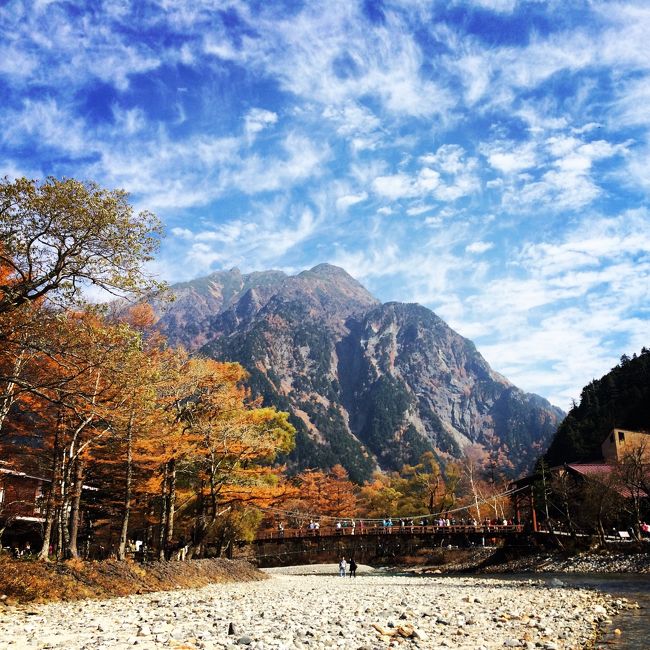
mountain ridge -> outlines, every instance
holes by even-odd
[[[167,305],[156,304],[160,328],[172,344],[182,343],[194,352],[218,359],[238,361],[249,371],[252,390],[266,402],[289,411],[297,431],[297,447],[287,462],[296,467],[330,467],[340,461],[356,481],[367,480],[374,469],[398,469],[403,463],[415,463],[424,451],[433,451],[443,464],[459,457],[469,445],[504,459],[514,473],[527,469],[544,450],[563,414],[541,397],[523,392],[489,366],[471,341],[458,334],[430,309],[416,303],[380,302],[344,269],[325,263],[293,275],[273,271],[243,274],[237,269],[217,272],[207,277],[173,286],[178,300]]]

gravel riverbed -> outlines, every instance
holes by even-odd
[[[2,650],[61,648],[68,650],[104,650],[170,648],[213,650],[225,648],[278,649],[322,649],[427,648],[488,649],[509,647],[557,649],[590,647],[598,632],[618,610],[635,605],[591,590],[567,588],[558,579],[521,581],[467,577],[387,575],[361,566],[356,580],[337,576],[333,565],[269,571],[269,581],[212,585],[199,589],[155,593],[111,599],[24,606],[6,606],[0,610],[0,646]]]

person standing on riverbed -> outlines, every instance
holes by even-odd
[[[340,562],[339,565],[339,574],[341,577],[345,577],[347,565],[345,558],[343,557]]]
[[[351,557],[349,561],[349,572],[350,578],[356,578],[356,573],[357,565],[354,559],[354,558]]]

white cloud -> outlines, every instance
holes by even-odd
[[[554,212],[562,210],[580,210],[602,195],[603,190],[599,183],[599,176],[593,171],[595,163],[621,155],[627,155],[632,142],[612,143],[603,139],[587,141],[576,137],[574,130],[570,136],[561,131],[545,139],[531,140],[523,144],[498,142],[484,144],[481,149],[491,166],[507,175],[499,185],[490,180],[486,185],[491,188],[503,189],[502,198],[503,205],[510,211],[544,208]]]
[[[437,208],[436,206],[427,204],[416,204],[407,209],[406,212],[409,216],[418,216]]]
[[[250,143],[257,133],[258,133],[277,122],[278,118],[276,113],[264,109],[256,108],[252,108],[246,115],[244,119],[245,123],[245,131]]]
[[[181,239],[189,240],[193,238],[193,232],[187,228],[175,227],[169,232],[175,237]]]
[[[456,145],[443,145],[435,152],[418,157],[418,162],[423,165],[416,173],[412,174],[402,171],[395,174],[377,176],[372,183],[372,188],[377,195],[391,200],[430,196],[440,201],[450,202],[478,191],[480,187],[478,173],[478,162],[475,158],[466,156],[465,149]]]
[[[365,192],[358,194],[349,194],[339,197],[336,201],[336,205],[339,210],[343,211],[347,210],[351,206],[364,201],[368,198],[368,194]]]
[[[604,374],[624,351],[638,350],[643,343],[641,334],[648,329],[635,314],[650,299],[650,235],[646,234],[650,215],[644,210],[625,212],[616,218],[593,217],[584,219],[560,241],[552,241],[523,245],[509,277],[500,277],[484,286],[472,299],[465,302],[467,309],[459,320],[469,324],[466,330],[476,332],[480,349],[489,362],[520,386],[545,393],[563,408],[568,408],[570,398],[577,398],[581,387],[593,378]]]
[[[469,244],[465,247],[465,251],[469,253],[476,254],[481,254],[486,252],[494,248],[494,244],[490,242],[476,241]]]
[[[494,145],[484,146],[482,153],[486,156],[489,163],[493,168],[502,173],[507,174],[517,173],[535,166],[538,160],[537,156],[536,149],[533,143],[526,143],[522,144],[501,142]]]
[[[424,56],[399,12],[386,12],[386,23],[368,30],[355,3],[339,3],[333,12],[329,6],[315,4],[307,5],[305,9],[281,20],[256,16],[255,24],[261,39],[245,41],[248,48],[245,52],[234,52],[230,46],[224,51],[217,46],[218,54],[223,58],[236,58],[275,76],[286,90],[309,101],[316,101],[325,106],[345,106],[361,97],[371,96],[379,100],[386,111],[395,114],[421,116],[441,114],[456,102],[445,87],[420,75]]]
[[[88,141],[83,120],[74,116],[73,113],[53,99],[39,101],[26,99],[19,110],[5,110],[0,118],[1,131],[0,138],[6,143],[14,145],[23,145],[31,140],[39,147],[47,146],[70,155],[89,154],[94,152],[94,148]]]
[[[416,185],[410,176],[404,173],[377,177],[373,182],[373,189],[379,195],[391,200],[395,200],[418,195],[418,191]]]
[[[325,107],[322,114],[324,118],[330,120],[335,124],[337,133],[342,136],[347,137],[360,134],[366,134],[371,133],[379,129],[381,123],[378,117],[366,107],[354,101],[349,101],[339,106],[330,105]]]
[[[284,155],[264,157],[254,155],[242,159],[241,163],[222,175],[224,186],[229,189],[238,189],[244,193],[251,194],[280,190],[300,181],[319,174],[322,165],[329,155],[328,149],[318,145],[305,136],[295,133],[290,133],[283,142]]]
[[[116,129],[120,132],[131,136],[144,129],[146,125],[146,119],[143,111],[138,107],[126,110],[115,104],[112,108]]]
[[[277,259],[315,235],[319,227],[320,223],[310,209],[305,208],[300,212],[284,215],[282,205],[272,205],[263,207],[255,218],[231,220],[209,229],[195,233],[185,258],[181,263],[183,267],[176,270],[185,277],[204,274],[215,268],[229,268],[235,266],[245,269],[263,270],[275,265]]]

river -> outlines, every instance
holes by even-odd
[[[614,618],[612,624],[608,626],[606,634],[595,648],[602,650],[614,648],[629,650],[648,650],[650,646],[650,621],[647,616],[650,609],[650,574],[596,574],[552,573],[534,574],[528,573],[508,576],[514,579],[534,579],[550,580],[555,578],[568,585],[597,589],[616,597],[638,602],[642,609],[635,610],[624,610]],[[504,575],[494,575],[500,579],[504,579]],[[615,634],[614,629],[619,629],[621,634]]]
[[[650,646],[650,620],[648,620],[648,610],[650,610],[650,575],[644,574],[637,575],[621,574],[600,574],[584,575],[564,574],[556,577],[567,584],[585,587],[592,587],[619,597],[638,602],[642,609],[637,610],[624,610],[613,619],[612,625],[608,626],[607,634],[596,647],[601,648],[618,648],[628,650],[648,650]],[[616,628],[621,630],[621,635],[613,634]]]

